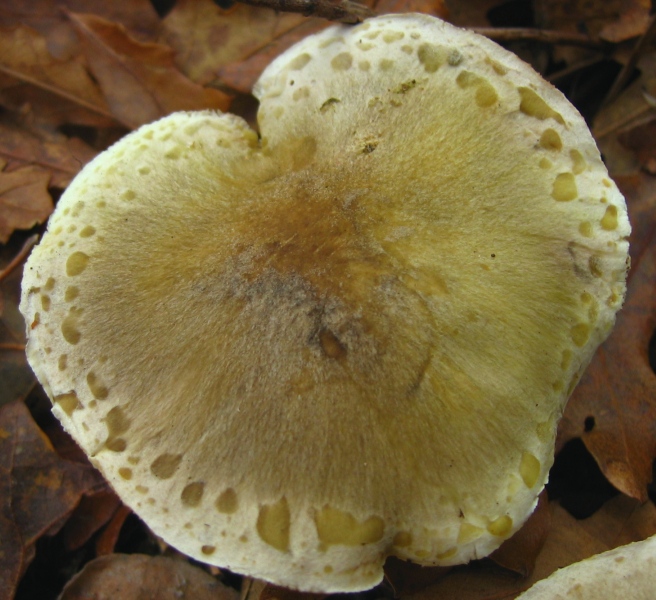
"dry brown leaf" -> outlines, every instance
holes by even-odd
[[[165,557],[153,557],[136,554],[129,555],[114,554],[95,559],[86,565],[66,586],[58,600],[237,600],[238,596],[236,591],[223,585],[203,570],[182,560]]]
[[[656,297],[654,285],[656,277],[656,185],[652,176],[644,175],[640,177],[617,179],[628,200],[629,212],[634,228],[631,238],[632,268],[629,277],[628,293],[624,307],[618,315],[615,329],[608,340],[600,348],[569,402],[559,430],[558,448],[574,437],[581,437],[608,480],[617,488],[629,496],[643,501],[647,500],[647,486],[652,480],[652,464],[656,456],[656,376],[649,363],[649,340],[656,330]]]
[[[64,189],[83,166],[95,156],[95,151],[79,139],[66,137],[62,135],[49,135],[44,132],[40,135],[35,131],[29,131],[24,128],[7,124],[0,122],[0,159],[7,163],[3,172],[7,173],[25,166],[34,166],[50,173],[49,186]]]
[[[604,544],[608,549],[645,539],[656,534],[656,507],[651,501],[643,503],[623,495],[618,495],[605,504],[600,511],[588,519],[577,521],[578,525],[590,535]]]
[[[623,131],[619,132],[617,136],[620,143],[628,149],[633,152],[641,167],[646,171],[652,175],[656,175],[656,148],[654,141],[656,134],[656,118],[652,117],[647,121],[636,127]]]
[[[296,25],[277,36],[262,42],[257,50],[232,62],[222,65],[217,70],[217,74],[222,85],[245,94],[250,93],[255,82],[259,77],[264,68],[276,57],[295,43],[307,36],[317,32],[331,25],[328,21],[316,18],[304,19]]]
[[[6,598],[11,598],[17,581],[32,557],[34,542],[43,535],[55,533],[77,505],[82,495],[93,491],[98,486],[104,486],[101,476],[89,466],[63,460],[57,455],[48,439],[34,422],[26,406],[21,402],[13,402],[0,407],[0,529],[0,589]]]
[[[260,39],[258,46],[248,53],[240,55],[231,62],[224,63],[216,71],[220,84],[241,93],[248,94],[263,70],[272,60],[296,42],[333,24],[318,18],[304,19],[293,25],[292,19],[284,21],[286,27],[282,27],[265,38]],[[429,12],[438,16],[445,16],[447,12],[444,0],[368,0],[363,3],[371,7],[376,13],[405,12]],[[233,33],[238,40],[241,33]]]
[[[93,74],[100,87],[113,115],[122,123],[129,127],[134,128],[178,110],[189,110],[212,109],[227,110],[231,98],[217,90],[204,88],[186,78],[175,66],[172,49],[160,44],[138,42],[121,26],[92,15],[71,14],[70,18],[82,40],[86,59]]]
[[[22,538],[20,530],[12,518],[11,509],[11,480],[0,467],[0,600],[12,600],[21,575],[24,570],[24,564],[30,558],[25,556],[24,552],[19,551],[22,546]]]
[[[525,524],[511,538],[507,540],[494,552],[489,556],[493,561],[504,568],[511,570],[525,577],[529,576],[534,570],[536,561],[549,534],[551,526],[551,512],[548,501],[546,491],[543,491],[539,498],[538,505]]]
[[[646,23],[641,32],[636,27],[636,21],[631,18],[631,12],[642,11],[647,7],[647,13],[652,0],[534,0],[533,5],[536,23],[540,28],[573,33],[585,33],[596,39],[604,32],[619,39],[628,34],[640,33],[646,29]],[[594,55],[587,49],[576,47],[555,45],[552,49],[552,62],[563,62],[570,65],[587,62]]]
[[[313,593],[297,591],[267,583],[261,591],[257,600],[322,600],[329,595],[326,593]]]
[[[41,167],[27,166],[8,172],[4,171],[0,172],[0,243],[6,243],[15,229],[31,229],[35,224],[44,222],[52,212],[53,208],[52,200],[47,190],[51,174]]]
[[[63,543],[68,550],[75,550],[83,546],[96,532],[110,521],[121,506],[121,501],[112,490],[102,490],[95,494],[83,497],[73,513],[62,529]]]
[[[25,337],[25,330],[24,321],[18,309],[18,304],[20,300],[20,283],[22,272],[20,267],[21,259],[25,258],[31,248],[38,240],[37,236],[33,236],[26,241],[15,239],[8,245],[0,247],[0,383],[0,406],[19,399],[23,399],[35,385],[35,378],[27,362],[24,351]]]
[[[289,13],[278,13],[268,9],[238,4],[226,10],[221,8],[212,0],[179,0],[163,22],[165,40],[176,50],[176,62],[191,79],[201,84],[214,83],[223,83],[243,93],[248,93],[263,67],[282,51],[305,35],[319,30],[332,24],[320,19],[308,19],[299,14]],[[379,0],[375,5],[375,9],[379,14],[395,12],[422,12],[444,17],[448,14],[443,0]],[[248,77],[234,72],[239,64],[249,60]],[[223,75],[223,81],[216,80],[219,70]],[[300,27],[302,34],[296,33]]]
[[[0,28],[0,71],[4,76],[0,83],[0,103],[10,108],[19,108],[24,105],[48,106],[63,101],[63,105],[57,106],[61,121],[90,125],[105,125],[109,122],[113,122],[112,115],[97,85],[91,78],[82,64],[73,58],[64,60],[54,58],[48,51],[46,38],[33,29],[21,25],[14,28]]]
[[[640,75],[612,102],[602,108],[595,118],[593,132],[595,138],[604,151],[604,145],[606,138],[616,136],[620,132],[637,126],[641,126],[652,119],[656,113],[654,109],[656,94],[656,52],[650,51],[640,57],[637,67]],[[629,55],[618,50],[614,55],[619,62],[625,63],[630,59]],[[609,170],[612,175],[617,173],[614,163],[609,163]]]
[[[626,9],[620,14],[620,18],[616,21],[604,26],[599,33],[600,38],[610,42],[617,43],[637,37],[645,33],[649,25],[651,5],[651,0],[637,0],[639,1],[629,2]]]
[[[504,3],[504,0],[448,0],[448,20],[454,24],[461,27],[489,27],[490,23],[487,16],[490,10]]]
[[[451,571],[452,567],[440,567],[422,566],[418,564],[401,560],[395,557],[388,557],[385,563],[385,581],[392,588],[395,598],[402,597],[416,593],[429,587],[444,578]]]
[[[122,504],[113,515],[107,526],[96,541],[95,547],[97,556],[109,555],[114,552],[121,530],[127,518],[131,513],[131,510]]]
[[[538,0],[535,5],[541,21],[540,25],[547,28],[568,31],[584,31],[595,37],[607,28],[612,32],[614,26],[618,36],[626,23],[630,23],[633,14],[649,12],[651,5],[651,0]]]
[[[94,14],[124,26],[141,41],[154,41],[159,33],[160,21],[150,0],[122,0],[118,2],[108,2],[104,0],[29,0],[29,4],[24,2],[5,2],[0,5],[0,26],[13,27],[17,25],[25,25],[36,30],[48,40],[48,49],[53,56],[62,60],[73,58],[79,54],[79,42],[78,37],[66,16],[66,12],[87,13]]]
[[[211,0],[178,0],[172,10],[163,21],[164,35],[165,40],[175,51],[176,62],[187,76],[198,83],[205,84],[213,81],[216,77],[217,68],[227,64],[238,62],[259,52],[273,40],[279,38],[306,20],[302,15],[287,13],[280,13],[267,9],[238,4],[227,10],[221,8]]]

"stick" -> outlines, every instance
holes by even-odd
[[[547,30],[528,28],[474,28],[470,30],[498,42],[523,41],[537,41],[557,45],[567,45],[584,47],[596,49],[604,49],[611,44],[580,33],[551,30]]]
[[[0,282],[10,275],[13,271],[26,257],[29,253],[30,249],[35,245],[39,238],[38,234],[34,234],[27,239],[18,253],[2,271],[0,271]]]
[[[369,17],[374,16],[374,12],[366,6],[353,0],[238,0],[243,3],[255,6],[270,8],[282,12],[300,13],[306,16],[312,16],[349,24],[357,24]]]
[[[17,351],[21,352],[25,351],[25,345],[21,344],[13,343],[0,343],[0,351]]]

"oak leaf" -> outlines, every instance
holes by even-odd
[[[141,41],[155,41],[159,35],[160,21],[151,0],[122,0],[118,2],[108,2],[104,0],[29,0],[29,10],[26,10],[25,3],[19,2],[3,2],[0,11],[0,26],[11,27],[18,25],[25,25],[37,31],[48,40],[48,50],[54,57],[64,60],[79,55],[79,41],[74,29],[67,17],[67,12],[88,13],[93,14],[124,26]]]
[[[230,61],[222,63],[216,70],[218,78],[217,82],[238,92],[248,94],[263,70],[272,60],[295,43],[309,35],[334,24],[318,18],[300,18],[296,15],[285,15],[278,20],[269,20],[271,29],[267,35],[251,42],[241,53],[237,53]],[[363,2],[379,14],[394,12],[429,12],[438,16],[446,16],[446,9],[443,0],[368,0]],[[231,31],[231,38],[238,41],[249,35],[247,23],[243,19],[236,29]],[[252,13],[253,17],[264,13]],[[268,15],[265,19],[272,19]]]
[[[48,40],[37,31],[22,25],[12,28],[0,28],[0,73],[4,76],[0,81],[0,103],[9,108],[20,108],[24,105],[51,108],[53,104],[57,105],[58,123],[64,122],[99,126],[114,122],[112,115],[98,86],[90,76],[82,63],[74,57],[59,59],[52,56],[48,49]]]
[[[104,486],[102,476],[90,466],[66,461],[60,458],[45,435],[34,422],[26,406],[21,402],[13,402],[0,407],[0,600],[10,599],[21,575],[33,556],[35,542],[43,535],[56,533],[84,495]]]
[[[171,11],[162,22],[165,40],[175,51],[176,64],[194,81],[203,84],[210,83],[216,79],[218,69],[230,63],[238,63],[260,52],[274,40],[280,38],[307,20],[303,15],[288,13],[278,13],[267,9],[238,4],[226,10],[221,8],[211,0],[178,0]],[[250,92],[250,87],[245,91]]]
[[[30,131],[25,128],[0,122],[0,160],[4,160],[6,164],[4,172],[8,173],[25,166],[32,166],[46,171],[50,173],[49,187],[64,189],[83,166],[95,156],[95,151],[79,139],[36,131]]]
[[[47,190],[51,175],[47,170],[36,166],[25,166],[10,172],[4,171],[0,172],[0,243],[6,243],[13,231],[17,229],[31,229],[35,224],[44,222],[52,212],[53,208],[52,200]]]
[[[133,38],[124,27],[93,15],[70,14],[70,18],[82,40],[86,60],[115,118],[128,127],[135,128],[142,124],[153,121],[174,111],[209,109],[228,110],[230,99],[226,94],[214,89],[204,88],[185,77],[175,66],[173,52],[168,46],[154,43],[142,43]]]

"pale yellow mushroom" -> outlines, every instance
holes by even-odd
[[[632,543],[591,557],[585,560],[560,569],[547,578],[537,583],[528,590],[518,596],[516,600],[653,600],[656,596],[656,535],[643,541]]]
[[[301,42],[273,61],[256,84],[261,138],[238,117],[212,112],[177,113],[129,134],[86,166],[62,196],[44,237],[26,265],[21,309],[27,320],[29,361],[53,402],[53,411],[128,505],[165,541],[196,559],[297,589],[330,592],[367,589],[382,580],[384,559],[391,555],[426,565],[451,565],[486,556],[517,530],[533,510],[552,463],[556,425],[578,377],[611,329],[624,297],[629,227],[624,200],[608,175],[584,120],[563,96],[514,55],[486,39],[425,15],[390,15],[354,27],[334,26]]]

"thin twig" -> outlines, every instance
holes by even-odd
[[[596,49],[604,49],[610,45],[606,42],[586,35],[573,32],[527,28],[472,28],[471,30],[486,37],[498,42],[523,41],[537,41],[557,45],[567,45],[584,47]]]
[[[2,271],[0,271],[0,282],[10,275],[13,271],[27,256],[32,247],[37,243],[39,236],[38,234],[34,234],[27,239],[18,253]]]
[[[646,48],[648,48],[656,34],[656,15],[652,16],[649,24],[645,32],[637,42],[632,52],[630,57],[615,79],[602,104],[603,107],[613,101],[621,92],[630,79],[639,60]]]
[[[546,80],[553,84],[561,80],[579,72],[584,69],[586,69],[597,65],[604,60],[603,55],[596,55],[589,59],[580,61],[570,65],[545,77]]]
[[[25,345],[21,344],[13,343],[0,343],[0,351],[17,351],[21,352],[25,351]]]
[[[361,22],[365,19],[374,16],[374,12],[366,6],[353,0],[238,0],[243,3],[255,6],[270,8],[282,12],[300,13],[306,16],[312,16],[349,24],[356,24]]]

